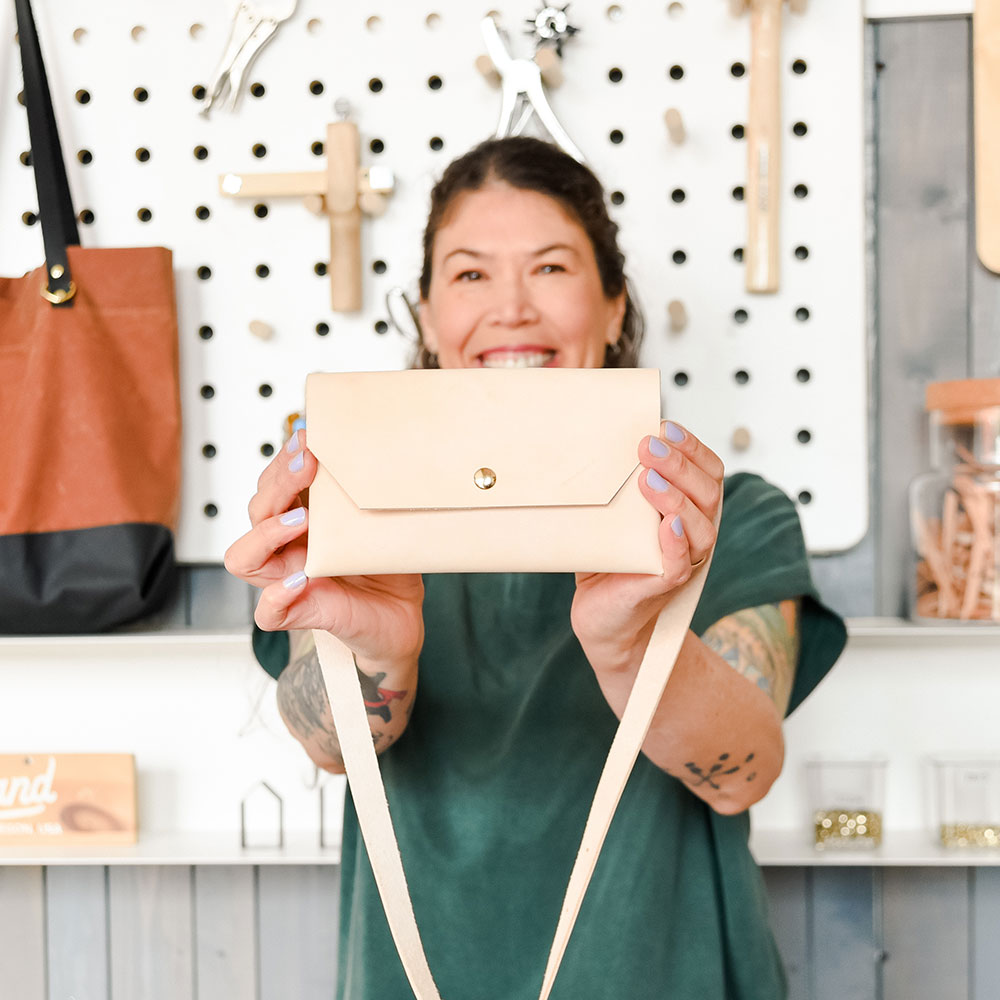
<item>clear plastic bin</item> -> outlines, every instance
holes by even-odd
[[[935,838],[946,847],[1000,848],[1000,755],[979,757],[959,756],[939,756],[931,759],[934,799]]]
[[[861,759],[816,758],[806,762],[806,768],[814,845],[817,850],[869,848],[878,847],[882,841],[886,758],[873,757]]]

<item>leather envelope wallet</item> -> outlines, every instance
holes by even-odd
[[[662,568],[658,537],[660,516],[639,491],[637,446],[646,434],[657,435],[661,419],[658,369],[451,369],[363,373],[313,373],[306,382],[307,446],[318,460],[319,470],[309,493],[310,520],[305,571],[309,577],[366,574],[453,572],[608,572],[661,574]]]

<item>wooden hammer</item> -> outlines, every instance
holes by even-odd
[[[781,68],[780,63],[781,9],[785,0],[729,0],[731,12],[738,16],[749,8],[751,21],[751,53],[749,77],[749,111],[747,131],[748,151],[748,172],[746,190],[748,217],[747,241],[744,253],[747,292],[776,293],[779,285],[779,258],[781,159]],[[793,12],[804,12],[807,0],[787,0]]]

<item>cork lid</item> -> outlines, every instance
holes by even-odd
[[[1000,406],[1000,378],[982,378],[928,383],[926,390],[926,401],[925,406],[928,411],[937,410],[960,410],[966,412],[988,407]]]

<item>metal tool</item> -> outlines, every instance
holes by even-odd
[[[527,20],[529,26],[528,33],[535,37],[537,49],[547,44],[553,47],[561,58],[563,44],[580,30],[569,23],[566,13],[569,3],[561,8],[551,6],[542,7],[535,17]]]
[[[205,116],[215,104],[220,103],[227,111],[235,110],[249,68],[265,44],[272,39],[280,24],[293,14],[298,0],[274,0],[269,9],[261,10],[258,2],[240,0],[234,18],[226,48],[207,88],[205,101],[201,113]]]
[[[492,16],[486,16],[480,24],[489,57],[501,79],[502,87],[502,100],[496,138],[521,134],[532,115],[536,115],[555,143],[580,163],[586,162],[583,155],[570,138],[548,103],[542,82],[541,69],[533,59],[512,57]]]

